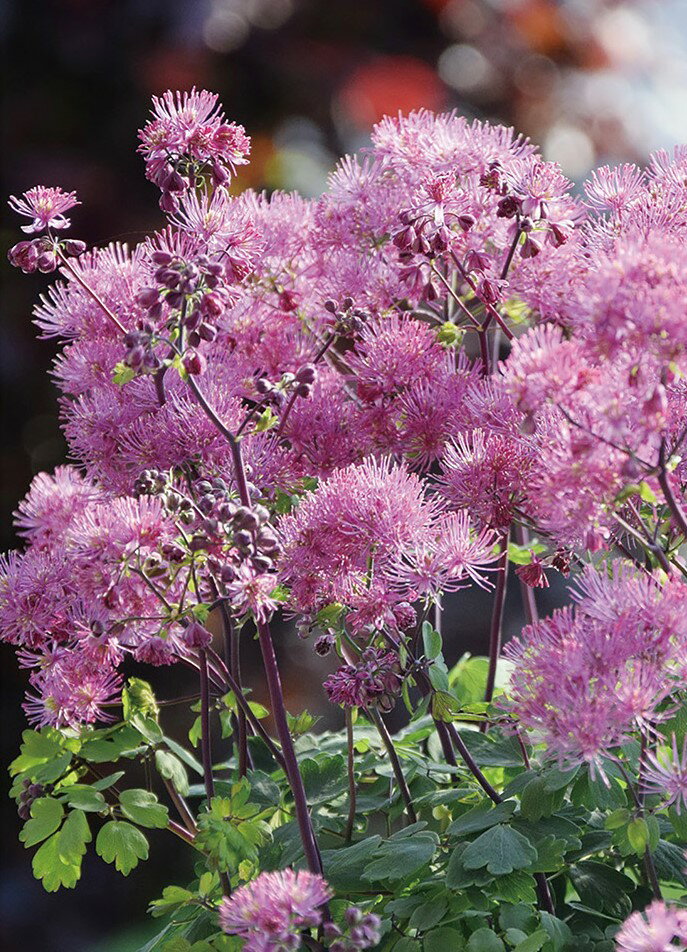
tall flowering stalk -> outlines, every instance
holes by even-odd
[[[72,464],[35,478],[14,519],[23,546],[0,565],[0,639],[13,645],[30,682],[24,709],[32,727],[11,770],[26,846],[37,846],[33,868],[49,890],[76,885],[87,844],[126,875],[149,853],[144,828],[166,828],[195,851],[196,879],[169,887],[151,908],[170,921],[149,950],[204,945],[213,950],[504,949],[671,949],[684,940],[685,683],[687,667],[685,470],[687,338],[686,149],[656,153],[648,167],[599,168],[576,197],[561,170],[510,129],[422,111],[379,122],[367,157],[342,159],[319,200],[229,190],[238,168],[250,159],[250,138],[225,117],[215,94],[195,89],[156,96],[138,145],[149,181],[160,190],[161,228],[138,245],[95,248],[67,235],[80,201],[57,187],[37,186],[9,201],[27,235],[7,255],[25,273],[57,273],[33,314],[42,336],[61,341],[54,372]],[[281,612],[330,664],[321,692],[345,718],[345,730],[317,732],[309,712],[287,712],[271,626]],[[447,662],[463,635],[446,622],[470,585],[492,596],[489,657]],[[256,704],[242,679],[240,648],[254,634],[260,647],[269,711]],[[198,757],[165,733],[165,706],[184,701],[199,715],[188,731]],[[528,624],[502,651],[504,611],[513,566]],[[568,578],[572,604],[541,618],[534,592]],[[165,668],[178,662],[195,671],[199,688],[188,698],[171,698]],[[132,759],[145,767],[146,789],[128,787]],[[213,743],[231,735],[230,757],[213,764]],[[386,719],[404,709],[409,723],[394,735]],[[139,675],[151,670],[164,700]]]

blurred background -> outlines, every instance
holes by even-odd
[[[77,191],[83,203],[74,216],[74,236],[99,244],[115,239],[134,243],[161,222],[156,189],[144,179],[135,132],[145,122],[151,94],[198,85],[219,92],[228,117],[244,124],[253,139],[252,163],[239,176],[237,188],[297,189],[310,197],[320,193],[338,156],[366,146],[371,125],[383,116],[424,106],[512,124],[530,137],[578,183],[595,164],[645,160],[651,150],[687,141],[687,2],[683,0],[246,0],[3,0],[0,6],[4,72],[2,194],[19,193],[38,182]],[[31,876],[29,855],[16,840],[19,823],[10,800],[3,768],[0,796],[3,868],[0,877],[0,946],[7,952],[126,952],[139,947],[156,927],[146,919],[145,907],[167,881],[182,884],[192,871],[178,862],[176,846],[152,831],[151,858],[125,880],[94,857],[87,861],[77,890],[48,896]],[[45,279],[41,275],[24,276],[3,263],[0,476],[0,532],[3,550],[14,546],[10,515],[35,472],[52,469],[67,457],[59,429],[57,396],[48,376],[55,346],[34,340],[30,311]],[[290,640],[281,654],[291,711],[307,706],[323,714],[322,675],[309,646]],[[490,601],[468,592],[447,607],[446,630],[451,632],[450,662],[466,651],[484,652]],[[2,764],[15,757],[24,723],[20,705],[26,682],[10,648],[0,649]],[[154,681],[164,697],[184,690],[183,676],[168,671]],[[517,587],[511,583],[506,630],[510,634],[522,624]],[[2,253],[19,238],[17,224],[2,212]],[[548,590],[539,601],[545,611],[562,599],[563,592]],[[260,698],[259,668],[249,663],[248,676]],[[171,725],[181,738],[188,724]]]

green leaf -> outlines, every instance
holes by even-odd
[[[96,851],[106,862],[115,864],[115,868],[125,876],[143,860],[148,859],[148,842],[146,838],[136,827],[125,821],[113,821],[108,822],[103,826],[98,834],[96,842]]]
[[[59,797],[62,802],[67,803],[70,807],[83,810],[87,812],[101,812],[106,806],[106,802],[103,794],[90,785],[84,784],[72,784],[59,789]]]
[[[319,755],[317,759],[307,758],[299,762],[308,801],[312,805],[328,802],[344,792],[347,787],[346,764],[344,757],[339,754],[333,755]]]
[[[627,836],[630,844],[638,856],[643,856],[648,844],[649,838],[649,830],[646,821],[640,817],[636,817],[628,824],[627,831]]]
[[[312,730],[321,718],[313,715],[308,710],[304,710],[297,715],[292,715],[287,712],[287,721],[289,729],[293,737],[298,737],[308,733]]]
[[[583,903],[594,909],[602,911],[619,919],[626,918],[632,906],[630,895],[635,890],[635,885],[631,879],[610,866],[597,862],[587,861],[571,865],[569,873],[571,880]]]
[[[455,928],[445,926],[439,928],[433,929],[424,936],[423,947],[424,952],[458,952],[466,947],[462,934]],[[394,952],[398,952],[400,946],[398,943],[394,948]]]
[[[30,809],[31,819],[26,822],[19,835],[19,839],[24,843],[25,847],[30,847],[45,839],[56,831],[60,827],[64,813],[63,805],[57,800],[50,798],[40,798],[33,802]]]
[[[631,816],[630,812],[626,807],[621,807],[611,812],[606,818],[604,822],[605,829],[611,831],[622,828],[629,823]]]
[[[491,890],[493,898],[510,903],[523,902],[534,904],[536,900],[536,886],[534,878],[530,873],[523,870],[515,870],[509,874],[497,877],[494,881]]]
[[[86,844],[92,838],[84,812],[77,810],[69,814],[61,830],[52,834],[41,846],[34,856],[32,866],[35,877],[42,880],[44,889],[49,892],[57,891],[60,887],[73,888],[80,877],[82,857],[86,850]]]
[[[136,371],[120,360],[115,366],[112,378],[113,382],[117,385],[122,386],[134,379],[136,376]]]
[[[534,933],[517,944],[513,952],[539,952],[550,938],[547,931],[543,929],[539,929]]]
[[[123,717],[127,722],[136,714],[148,715],[157,720],[159,710],[152,687],[147,681],[134,677],[130,677],[122,691]]]
[[[449,676],[450,685],[463,705],[479,702],[484,700],[489,662],[486,657],[472,657],[466,653],[451,670]]]
[[[567,850],[567,844],[565,840],[556,838],[555,834],[549,834],[536,842],[537,856],[537,860],[532,869],[533,872],[556,872],[562,868],[564,864],[564,855]]]
[[[419,952],[422,948],[422,944],[420,940],[409,937],[401,937],[397,943],[393,947],[393,952]]]
[[[446,832],[452,835],[463,835],[482,831],[502,822],[509,820],[515,810],[516,804],[514,800],[508,800],[494,806],[488,801],[480,804],[460,816],[451,823]]]
[[[432,716],[437,720],[445,722],[452,722],[455,714],[459,711],[459,706],[457,701],[451,694],[441,690],[434,690],[431,703]]]
[[[687,877],[685,873],[685,865],[684,850],[674,844],[662,839],[657,845],[653,853],[656,870],[660,879],[677,883],[683,886],[687,886]]]
[[[440,895],[422,903],[416,907],[411,916],[409,922],[409,927],[423,932],[433,928],[443,919],[448,907],[448,902],[445,896]]]
[[[520,809],[523,817],[530,821],[534,822],[552,814],[554,807],[554,798],[553,793],[547,790],[545,778],[538,776],[529,781],[522,792]]]
[[[119,798],[120,805],[125,816],[129,819],[141,826],[149,828],[166,828],[168,821],[168,812],[167,807],[160,803],[156,795],[143,789],[135,789],[123,790]]]
[[[494,875],[501,875],[509,873],[516,869],[524,869],[536,862],[537,852],[527,838],[510,827],[499,824],[483,833],[467,847],[463,856],[463,865],[468,869],[478,869],[486,866],[487,870]]]
[[[434,661],[442,656],[442,638],[440,633],[436,631],[429,621],[425,621],[422,626],[422,634],[424,653],[427,659]]]
[[[80,858],[86,853],[86,845],[92,838],[88,822],[84,812],[78,809],[71,811],[58,835],[59,839],[59,854],[65,863],[80,863]]]
[[[42,845],[33,857],[32,866],[34,876],[42,881],[44,889],[48,892],[56,892],[60,887],[73,888],[80,877],[81,867],[80,857],[77,862],[69,862],[61,859],[59,843],[60,833],[53,833]]]
[[[573,935],[569,926],[563,921],[544,911],[540,913],[542,928],[546,931],[552,946],[551,952],[563,952],[568,949],[572,949]]]
[[[422,830],[423,824],[414,824],[389,838],[381,842],[372,861],[366,865],[361,878],[367,881],[400,880],[410,877],[431,860],[436,852],[438,841],[437,834]]]
[[[178,757],[174,754],[164,750],[155,750],[155,761],[156,767],[161,776],[171,782],[176,790],[183,796],[187,796],[189,788],[188,777],[185,769]]]
[[[152,901],[149,908],[149,911],[153,918],[158,918],[186,904],[194,899],[194,893],[187,889],[174,885],[164,887],[161,898]]]
[[[278,422],[279,418],[274,413],[270,407],[266,407],[257,417],[254,427],[255,432],[264,432],[274,427]]]
[[[64,748],[64,739],[54,728],[47,728],[40,732],[29,730],[22,733],[23,742],[20,749],[20,755],[10,764],[9,771],[12,776],[19,774],[26,773],[33,779],[42,783],[52,783],[61,777],[68,768],[72,758],[72,753]]]
[[[173,753],[199,776],[203,776],[203,768],[201,763],[186,749],[171,738],[164,736],[162,739],[166,745]]]
[[[88,761],[95,763],[116,762],[121,756],[132,758],[145,749],[140,732],[128,724],[122,724],[115,728],[97,732],[95,737],[85,742],[81,748],[80,755]]]
[[[467,952],[505,952],[505,946],[501,938],[491,929],[484,927],[473,932],[468,941],[466,946]]]
[[[353,890],[359,887],[365,865],[369,862],[382,841],[380,835],[373,835],[353,845],[335,850],[323,850],[322,854],[325,876],[332,887],[340,891]]]

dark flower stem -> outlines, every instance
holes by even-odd
[[[485,702],[490,703],[493,698],[498,662],[501,653],[502,631],[507,585],[508,569],[508,542],[509,534],[507,530],[502,536],[501,545],[501,554],[498,565],[498,570],[490,628],[489,657],[489,663],[485,696]],[[486,720],[482,726],[483,731],[487,729]]]
[[[519,584],[524,613],[528,624],[531,625],[537,623],[539,618],[534,589],[519,578]],[[529,532],[527,528],[521,525],[514,526],[514,533],[517,544],[526,547],[530,541]]]
[[[239,634],[234,625],[226,602],[222,601],[219,606],[222,619],[224,642],[225,664],[232,677],[233,681],[239,686],[241,682],[240,663],[240,641]],[[249,764],[249,760],[247,744],[247,729],[246,714],[244,708],[239,704],[236,716],[236,736],[238,751],[238,761],[239,777],[245,777]]]
[[[183,826],[174,821],[170,820],[167,828],[177,836],[189,844],[194,846],[195,840],[193,835]]]
[[[687,517],[672,489],[670,483],[667,468],[665,436],[661,441],[659,452],[659,458],[658,481],[672,516],[678,528],[683,535],[687,538]]]
[[[166,778],[162,778],[169,796],[176,808],[185,826],[191,835],[195,835],[197,829],[194,817],[184,798],[176,789],[171,781]]]
[[[286,773],[293,793],[296,816],[307,862],[310,872],[322,875],[322,864],[308,808],[305,791],[288,725],[283,697],[283,691],[269,626],[266,622],[257,622],[258,634],[274,721],[278,736],[281,743]]]
[[[410,793],[394,744],[383,720],[377,711],[371,708],[367,708],[366,713],[377,729],[388,754],[397,784],[406,808],[406,813],[411,824],[417,823],[417,817]]]
[[[356,784],[354,764],[354,738],[353,729],[352,710],[348,707],[345,712],[345,716],[347,736],[347,767],[349,798],[349,809],[346,828],[344,836],[346,844],[350,842],[353,833],[356,811]]]
[[[207,659],[206,652],[202,649],[199,654],[200,689],[201,699],[201,750],[204,775],[204,781],[208,806],[215,793],[212,769],[211,737],[210,730],[209,685]]]

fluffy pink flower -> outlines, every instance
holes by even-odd
[[[22,231],[30,234],[50,228],[58,230],[67,229],[70,225],[70,221],[65,217],[64,213],[79,204],[74,192],[66,193],[59,188],[42,186],[36,186],[25,192],[19,199],[12,195],[8,202],[12,210],[21,215],[32,219],[31,223],[22,227]]]
[[[160,97],[153,97],[153,118],[140,133],[141,143],[140,149],[150,166],[156,159],[173,160],[181,156],[187,156],[196,161],[224,161],[234,171],[236,165],[247,163],[250,150],[250,141],[241,125],[225,122],[216,94],[194,88],[189,92],[173,92],[169,90]]]
[[[664,806],[674,805],[677,813],[681,812],[681,807],[687,807],[687,737],[684,739],[681,752],[678,751],[676,736],[673,734],[671,754],[666,755],[649,751],[646,757],[647,763],[644,768],[643,779],[645,793],[656,794],[660,796]]]
[[[565,608],[529,627],[505,649],[506,656],[514,663],[510,691],[514,709],[522,725],[540,733],[550,753],[562,760],[584,759],[597,768],[611,749],[623,741],[639,725],[649,729],[661,718],[660,705],[680,679],[687,632],[683,619],[685,595],[680,584],[663,590],[648,579],[625,570],[607,579],[590,569],[584,574],[576,608]]]
[[[621,927],[615,938],[617,952],[675,952],[686,947],[687,937],[687,913],[678,907],[667,905],[660,901],[654,901],[643,913],[638,911],[631,914]]]
[[[319,926],[322,921],[322,912],[320,908],[331,897],[331,891],[322,877],[303,870],[286,869],[278,871],[261,873],[255,880],[239,888],[221,903],[219,913],[221,927],[227,934],[239,936],[245,940],[244,952],[294,952],[300,945],[300,930]]]

